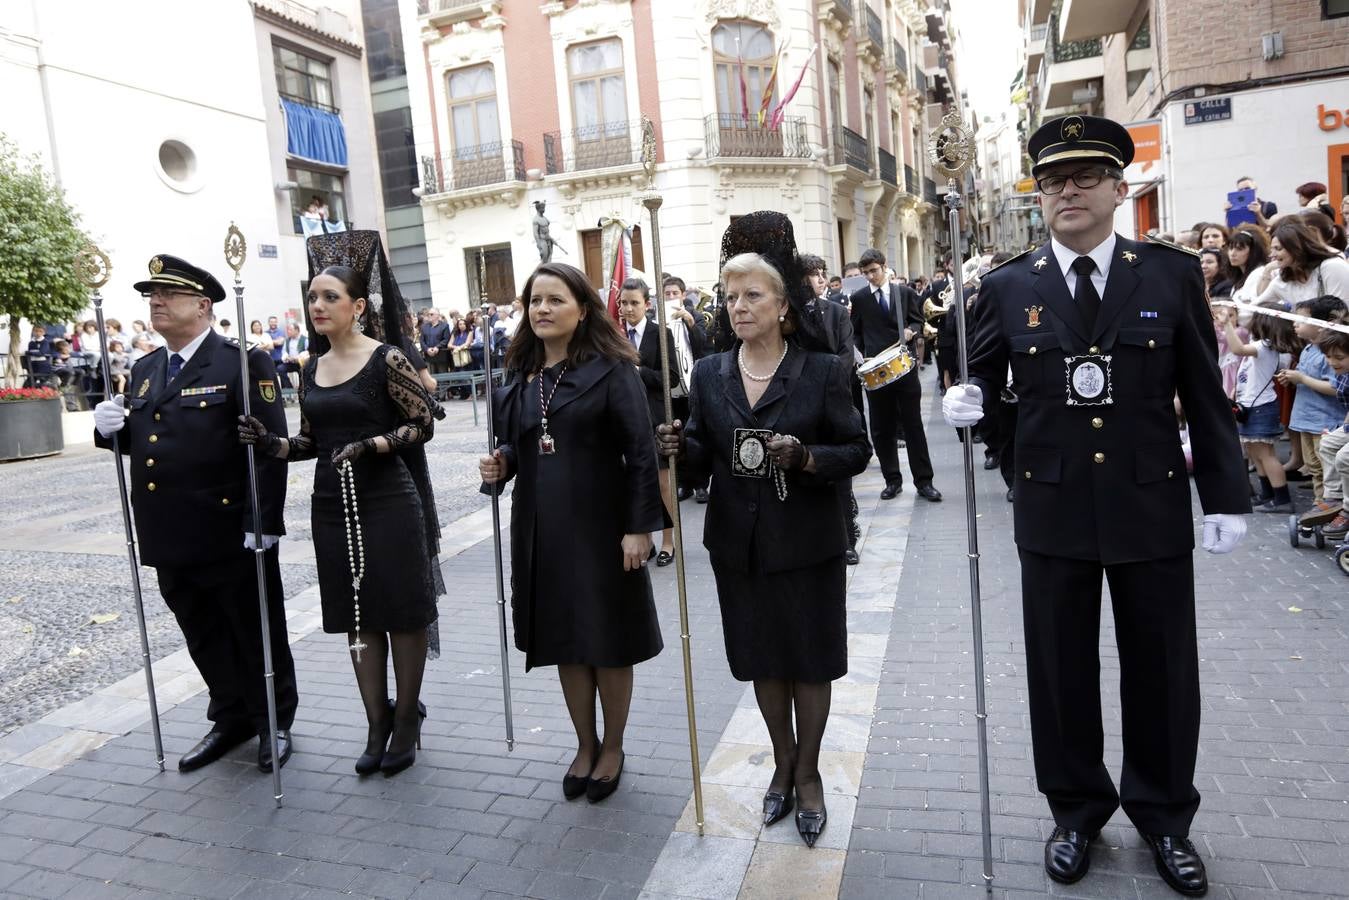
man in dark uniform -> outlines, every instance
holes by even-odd
[[[1134,154],[1127,130],[1107,119],[1074,114],[1047,122],[1029,140],[1039,203],[1052,240],[985,275],[975,309],[969,368],[974,384],[954,386],[942,401],[945,419],[956,428],[976,424],[1004,385],[1009,360],[1019,409],[1015,444],[1015,538],[1019,549],[1030,709],[1036,776],[1057,824],[1045,850],[1046,871],[1054,880],[1071,884],[1088,871],[1090,842],[1120,805],[1151,848],[1159,874],[1178,892],[1198,896],[1208,888],[1204,865],[1187,835],[1200,798],[1192,782],[1201,720],[1194,591],[1191,494],[1172,400],[1178,395],[1191,428],[1195,483],[1204,509],[1203,547],[1213,553],[1230,553],[1244,533],[1250,488],[1217,363],[1216,343],[1197,257],[1168,245],[1137,243],[1114,233],[1112,216],[1129,192],[1122,173]],[[1098,644],[1102,572],[1110,584],[1121,674],[1123,768],[1118,794],[1103,760]]]
[[[902,491],[902,473],[899,466],[898,443],[901,426],[916,489],[919,495],[930,501],[940,501],[942,496],[932,483],[933,473],[922,418],[921,385],[917,373],[911,371],[887,385],[868,392],[871,437],[886,485],[880,496],[886,500],[892,499]],[[856,291],[851,298],[851,317],[855,341],[865,358],[872,358],[902,339],[913,355],[913,343],[922,330],[923,318],[918,295],[909,286],[888,283],[884,254],[873,248],[865,251],[860,259],[860,270],[870,284]]]
[[[245,448],[237,440],[237,419],[242,413],[239,345],[210,328],[213,304],[225,298],[225,290],[213,276],[179,258],[162,254],[149,261],[150,278],[133,286],[147,298],[152,326],[167,343],[133,365],[127,395],[99,403],[95,410],[96,445],[111,449],[110,435],[120,432],[119,449],[130,456],[131,496],[142,563],[156,568],[161,594],[181,626],[189,653],[209,688],[211,731],[178,762],[186,772],[211,763],[252,736],[260,736],[258,766],[271,771],[261,626]],[[286,493],[286,462],[258,455],[257,466],[265,558],[281,765],[291,756],[290,730],[297,704],[295,673],[288,642],[276,543],[284,531],[282,512]],[[251,412],[275,434],[286,434],[286,422],[269,351],[250,351]]]

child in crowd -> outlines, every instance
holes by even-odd
[[[114,394],[121,394],[125,392],[130,368],[130,362],[128,354],[124,350],[123,343],[119,340],[111,340],[108,345],[108,360],[111,374],[114,384]]]
[[[1349,334],[1326,329],[1316,344],[1324,355],[1333,373],[1332,382],[1343,418],[1341,424],[1321,435],[1318,451],[1323,472],[1323,500],[1328,509],[1317,509],[1303,516],[1303,523],[1309,525],[1321,524],[1324,536],[1332,540],[1343,540],[1349,531],[1349,507],[1345,490],[1349,477]]]
[[[1238,421],[1239,438],[1259,477],[1261,489],[1254,506],[1257,511],[1273,513],[1291,513],[1292,509],[1285,470],[1275,451],[1275,444],[1283,431],[1274,380],[1278,371],[1289,367],[1293,354],[1299,347],[1291,322],[1277,317],[1255,314],[1251,323],[1250,343],[1242,341],[1231,318],[1225,325],[1228,346],[1242,361],[1238,372],[1235,402],[1244,412],[1244,421]],[[1259,304],[1273,310],[1282,309],[1275,301]]]
[[[1231,351],[1227,341],[1226,324],[1230,318],[1234,324],[1238,322],[1238,311],[1230,307],[1214,306],[1212,309],[1218,346],[1218,360],[1222,376],[1225,394],[1230,398],[1235,396],[1237,376],[1241,363],[1241,358]],[[1249,331],[1246,327],[1236,324],[1236,331],[1243,345],[1249,340]]]
[[[1323,476],[1321,463],[1317,452],[1322,434],[1339,426],[1344,418],[1344,411],[1336,398],[1331,367],[1316,343],[1326,331],[1321,326],[1300,322],[1293,325],[1297,337],[1306,343],[1295,369],[1280,370],[1275,381],[1286,388],[1291,385],[1296,386],[1289,428],[1291,439],[1300,442],[1303,459],[1312,478],[1313,500],[1312,513],[1335,510],[1323,500]],[[1299,315],[1322,321],[1337,321],[1344,317],[1345,305],[1338,297],[1322,296],[1298,302],[1293,311]]]

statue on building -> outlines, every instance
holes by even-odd
[[[550,222],[544,214],[545,206],[545,201],[540,200],[533,203],[536,213],[533,219],[533,237],[542,263],[550,263],[554,247],[563,249],[559,243],[550,236]]]

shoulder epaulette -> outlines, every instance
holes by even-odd
[[[1175,243],[1163,240],[1151,235],[1145,235],[1145,239],[1148,244],[1166,248],[1186,254],[1193,257],[1199,257],[1199,251],[1191,249]]]
[[[239,342],[236,338],[230,337],[224,337],[223,339],[224,343],[232,347],[239,347]]]
[[[1027,255],[1036,252],[1040,247],[1036,246],[1027,249],[992,267],[983,277],[985,277],[998,269]]]

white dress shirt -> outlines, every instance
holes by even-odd
[[[629,337],[629,330],[636,331],[635,338],[629,338],[631,340],[635,340],[635,346],[640,348],[648,321],[644,315],[635,326],[624,320],[624,336]]]
[[[200,334],[180,350],[174,351],[166,345],[166,349],[171,356],[175,351],[182,359],[184,368],[204,341],[210,329],[206,329]]]
[[[1112,259],[1117,240],[1116,235],[1113,231],[1108,238],[1085,255],[1090,257],[1096,265],[1096,269],[1090,277],[1100,299],[1104,300],[1105,288]],[[1078,275],[1072,268],[1073,262],[1081,255],[1051,238],[1051,248],[1065,280],[1070,294],[1075,296]]]

